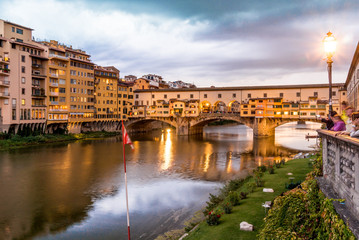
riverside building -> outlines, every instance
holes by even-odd
[[[121,117],[120,106],[122,102],[118,101],[118,97],[119,77],[120,71],[116,68],[112,66],[108,67],[95,66],[95,88],[94,86],[95,94],[95,116],[96,120],[101,120],[108,121],[115,120]]]
[[[41,131],[45,128],[46,122],[46,91],[47,85],[46,78],[47,60],[44,49],[36,44],[32,41],[32,29],[8,21],[0,20],[0,132],[6,132],[17,133],[20,131]]]

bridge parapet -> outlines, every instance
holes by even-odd
[[[359,216],[359,140],[350,137],[342,136],[335,137],[335,132],[325,130],[318,130],[318,133],[322,139],[323,149],[323,181],[330,186],[340,198],[345,199],[345,204],[349,209],[352,212],[357,216]]]

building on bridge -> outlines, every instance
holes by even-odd
[[[241,87],[215,88],[179,89],[135,90],[135,101],[133,111],[133,117],[140,117],[147,116],[160,117],[165,115],[172,116],[179,111],[177,105],[182,106],[180,111],[182,117],[191,112],[190,116],[198,116],[202,113],[234,113],[239,114],[244,117],[255,117],[259,118],[263,117],[309,119],[316,119],[317,115],[324,116],[328,113],[328,84],[317,84],[313,85],[277,86]],[[343,84],[333,84],[333,110],[340,112],[340,102],[346,100],[346,95],[343,89]],[[162,111],[165,107],[168,111]]]

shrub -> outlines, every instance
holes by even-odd
[[[209,226],[218,225],[219,223],[219,219],[220,221],[221,214],[216,211],[210,211],[206,217],[206,221]]]
[[[269,175],[270,174],[274,174],[274,169],[273,165],[269,165],[268,168]]]
[[[267,168],[265,165],[261,165],[263,166],[259,166],[258,165],[257,170],[262,173],[266,172]]]
[[[289,190],[293,189],[300,185],[302,182],[303,181],[296,181],[298,182],[293,183],[295,182],[285,183],[285,188]]]
[[[248,194],[248,192],[240,192],[240,195],[239,196],[241,200],[244,199],[246,199]]]
[[[254,177],[255,183],[257,187],[263,187],[264,185],[264,180],[260,177]]]
[[[240,201],[240,199],[238,193],[234,191],[231,191],[228,195],[228,201],[234,206],[239,205]]]
[[[232,212],[233,206],[229,201],[225,201],[221,206],[224,212],[224,213],[229,214]]]

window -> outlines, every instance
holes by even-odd
[[[177,94],[177,98],[180,98],[180,94]]]
[[[12,32],[15,32],[15,27],[12,27]]]
[[[25,88],[23,88],[21,89],[22,95],[25,95]]]
[[[280,93],[280,97],[283,97],[285,95],[282,93]]]
[[[15,43],[11,43],[11,47],[14,49],[16,49],[16,44]]]
[[[248,94],[248,98],[251,98],[251,94],[249,92]]]
[[[16,120],[16,109],[12,109],[12,120]]]
[[[332,91],[332,96],[336,96],[336,91]]]
[[[25,62],[25,56],[23,55],[21,55],[21,61],[24,62]]]
[[[64,97],[59,97],[59,101],[62,102],[66,102],[66,98]]]
[[[25,77],[22,77],[21,79],[21,83],[25,84],[26,80],[25,81]]]
[[[207,98],[207,94],[204,94],[204,98]]]
[[[152,94],[152,98],[155,98],[155,96],[156,95]]]
[[[59,88],[59,92],[61,93],[65,93],[65,88]]]
[[[264,97],[266,98],[267,97],[267,93],[264,93],[263,96]]]
[[[21,72],[24,73],[25,73],[25,66],[22,66],[21,68]]]
[[[21,102],[21,103],[24,107],[25,103],[25,99],[22,99]]]
[[[23,34],[23,30],[18,28],[16,28],[16,32],[19,34]]]
[[[314,92],[314,96],[317,97],[318,96],[318,92]]]
[[[218,98],[221,98],[222,96],[222,94],[218,94]]]
[[[236,98],[236,94],[234,92],[232,95],[233,98]]]
[[[251,111],[251,114],[255,114],[255,111]]]
[[[65,79],[59,79],[59,84],[63,84],[62,85],[66,84],[66,83]]]
[[[137,94],[135,96],[137,100],[139,97],[139,95]]]
[[[297,92],[296,95],[298,97],[302,96],[301,95],[300,92]]]
[[[190,98],[194,98],[194,95],[192,94],[190,94]]]
[[[4,104],[7,105],[9,104],[9,99],[4,99]]]

